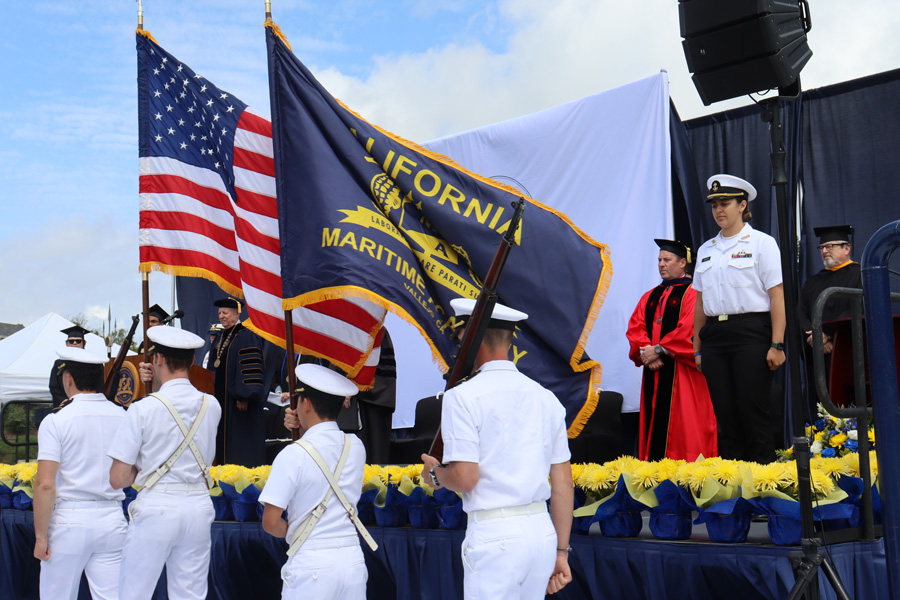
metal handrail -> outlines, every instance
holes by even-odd
[[[3,404],[2,408],[0,408],[0,439],[7,445],[16,449],[16,454],[17,460],[19,455],[19,448],[25,448],[25,459],[27,460],[30,456],[32,446],[37,448],[37,442],[31,440],[31,416],[33,408],[42,405],[50,407],[53,403],[43,400],[10,400]],[[12,405],[24,405],[25,413],[25,441],[11,440],[6,437],[6,422],[7,410]]]
[[[867,420],[873,413],[872,407],[867,407],[865,367],[865,353],[863,333],[863,289],[832,287],[821,291],[813,306],[812,317],[813,366],[817,396],[828,414],[843,418],[855,418],[857,422],[858,457],[863,486],[861,501],[861,512],[864,539],[874,539],[875,535],[872,501],[872,490],[870,454]],[[849,407],[839,407],[835,405],[829,393],[826,376],[822,318],[825,306],[832,296],[851,298],[851,336],[853,363],[855,406]],[[892,300],[900,301],[900,294],[891,294]]]
[[[885,535],[884,540],[889,596],[894,600],[900,599],[900,479],[900,420],[898,384],[892,320],[891,299],[888,264],[891,256],[900,246],[900,219],[884,226],[875,233],[866,245],[861,260],[861,271],[867,317],[866,326],[870,378],[874,419],[878,434],[877,455],[879,466],[879,491],[881,496]]]

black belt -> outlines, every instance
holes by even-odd
[[[743,313],[727,315],[727,314],[708,317],[710,320],[717,321],[724,321],[765,317],[766,318],[770,318],[770,312],[755,312],[751,313]]]

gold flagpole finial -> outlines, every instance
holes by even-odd
[[[266,0],[265,2],[266,14],[266,19],[267,21],[271,20],[272,17],[271,12],[271,0]]]
[[[137,0],[138,4],[138,29],[143,30],[143,7],[142,0]]]

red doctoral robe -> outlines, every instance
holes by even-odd
[[[644,294],[630,319],[626,335],[630,344],[629,356],[637,366],[643,367],[640,355],[640,347],[660,345],[668,352],[663,355],[663,366],[655,372],[644,366],[640,413],[639,454],[640,460],[658,460],[662,458],[694,460],[701,454],[705,457],[717,456],[717,426],[705,378],[696,368],[693,353],[693,324],[696,293],[689,278],[682,278],[669,285],[660,285]]]

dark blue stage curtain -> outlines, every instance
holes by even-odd
[[[556,596],[564,600],[611,599],[627,598],[637,600],[719,598],[730,600],[780,599],[786,598],[794,583],[794,576],[786,553],[797,548],[750,544],[726,544],[602,538],[594,536],[574,535],[570,543],[574,550],[569,558],[574,580]],[[830,547],[830,555],[846,589],[852,598],[883,598],[887,592],[884,547],[880,541],[875,543],[854,542]],[[835,599],[836,595],[820,570],[819,583],[822,600]]]
[[[753,218],[751,226],[777,238],[775,194],[772,184],[772,170],[769,156],[771,145],[768,124],[761,120],[762,106],[753,105],[684,122],[693,154],[697,180],[701,195],[689,208],[691,213],[692,233],[698,245],[715,236],[719,230],[706,203],[706,180],[716,173],[728,173],[744,178],[756,187],[759,196],[750,205]],[[797,131],[795,124],[799,119],[801,107],[799,102],[781,102],[781,117],[784,127],[788,169],[796,169],[799,162],[799,144],[794,138]],[[794,197],[793,189],[788,188],[788,198]]]
[[[699,209],[704,197],[702,183],[697,176],[691,144],[685,125],[680,119],[674,103],[670,103],[670,121],[669,125],[671,149],[672,195],[675,238],[693,249],[694,253],[705,240],[701,223],[705,213]]]
[[[858,261],[867,242],[881,226],[900,218],[900,73],[900,69],[814,90],[804,92],[803,139],[803,173],[804,201],[802,214],[803,252],[801,263],[805,277],[815,273],[822,268],[813,227],[832,224],[852,224],[855,229],[853,258]],[[900,281],[892,279],[892,291],[900,293]]]
[[[800,102],[781,102],[789,179],[802,185],[803,199],[800,217],[801,244],[799,260],[799,281],[803,282],[822,268],[813,226],[850,223],[856,228],[854,258],[858,260],[868,239],[884,224],[900,219],[900,171],[896,167],[900,156],[897,142],[900,137],[900,69],[804,92]],[[754,227],[776,237],[774,192],[771,187],[770,138],[767,124],[760,120],[761,106],[752,105],[684,122],[701,192],[707,178],[714,173],[726,172],[741,176],[755,185],[763,197],[751,204]],[[701,197],[688,205],[691,234],[698,245],[718,232]],[[678,147],[673,134],[673,168],[679,160],[676,153],[685,151]],[[794,190],[788,190],[789,198],[795,198]]]
[[[574,580],[556,597],[562,600],[724,598],[729,600],[785,598],[794,580],[786,553],[798,548],[750,544],[685,543],[572,535],[570,564]],[[463,598],[463,569],[460,552],[465,531],[427,530],[371,527],[370,532],[380,548],[373,553],[363,544],[369,576],[366,594],[369,600],[457,600]],[[263,532],[259,523],[216,522],[213,526],[208,598],[223,600],[273,600],[280,597],[280,569],[286,560],[286,543]],[[4,509],[0,515],[0,545],[3,563],[0,567],[0,600],[29,600],[38,598],[39,561],[33,558],[33,513]],[[887,598],[887,575],[882,541],[845,543],[829,547],[829,552],[847,590],[853,598]],[[820,584],[823,599],[836,598],[821,571]],[[153,595],[154,600],[166,599],[164,576]],[[90,599],[89,591],[83,583],[78,599]]]

